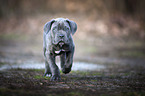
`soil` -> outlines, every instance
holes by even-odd
[[[61,81],[50,81],[50,77],[43,77],[44,70],[36,69],[13,69],[2,71],[0,73],[0,95],[3,96],[31,96],[82,96],[88,96],[86,95],[94,96],[98,95],[109,96],[115,95],[120,96],[144,96],[145,94],[145,84],[144,79],[145,81],[145,71],[143,67],[134,65],[129,67],[126,65],[118,65],[116,66],[112,65],[115,67],[109,68],[109,66],[106,70],[98,71],[92,71],[87,72],[77,71],[72,71],[71,73],[67,74],[66,75],[61,73]]]

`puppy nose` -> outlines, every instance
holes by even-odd
[[[59,37],[62,38],[65,36],[62,34],[60,34]]]

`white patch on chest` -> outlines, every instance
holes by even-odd
[[[56,54],[58,54],[62,51],[60,49],[59,51],[55,51]]]
[[[58,54],[62,51],[65,52],[67,50],[61,49],[57,51],[54,52],[57,54]]]

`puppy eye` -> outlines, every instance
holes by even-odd
[[[56,31],[57,28],[55,27],[51,30]]]
[[[65,26],[64,31],[69,31],[69,29],[70,28],[66,27]]]
[[[67,28],[67,31],[69,31],[69,28]]]

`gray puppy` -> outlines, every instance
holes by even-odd
[[[46,74],[51,74],[51,81],[61,80],[60,79],[60,72],[58,67],[55,62],[55,57],[58,55],[60,55],[60,60],[62,72],[66,74],[70,72],[71,70],[72,65],[73,61],[73,56],[75,47],[74,44],[72,37],[72,35],[76,32],[77,28],[77,27],[76,23],[68,19],[60,18],[56,18],[58,19],[53,19],[45,24],[44,28],[43,39],[43,48],[45,60],[45,72],[44,76],[48,75]]]

